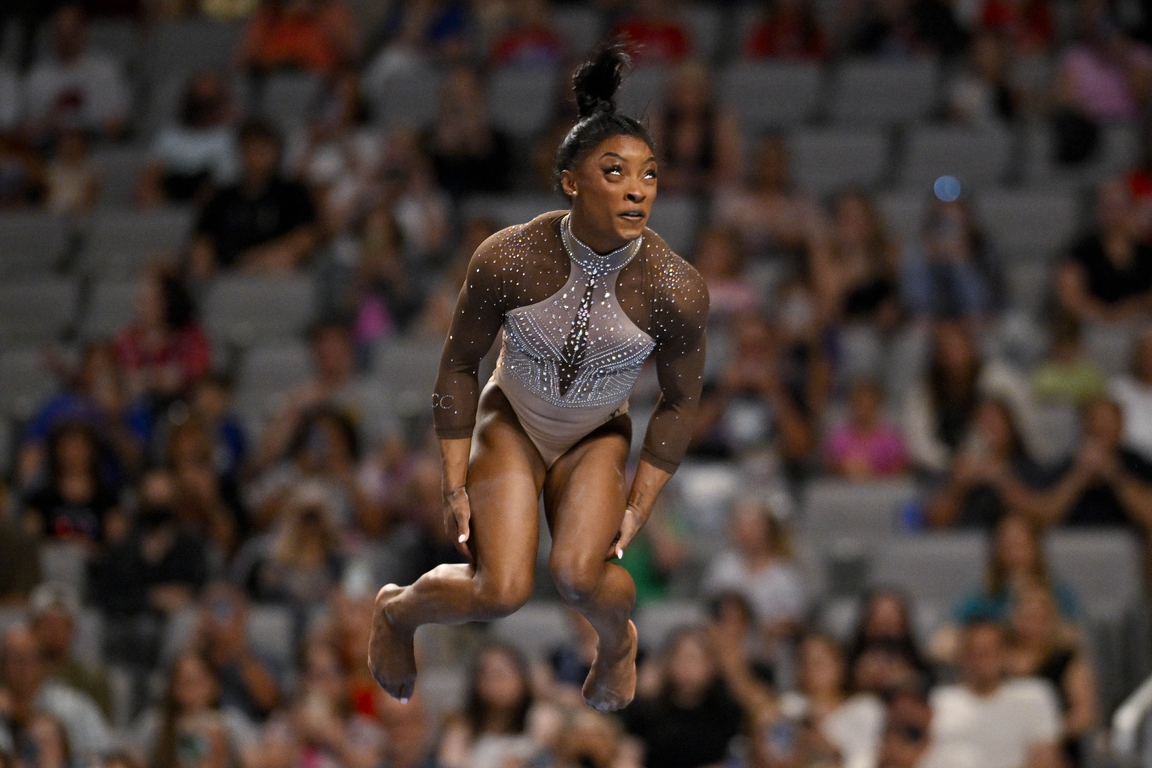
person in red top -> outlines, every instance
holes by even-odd
[[[1052,45],[1055,35],[1055,23],[1048,0],[986,0],[979,17],[980,28],[1005,34],[1011,42],[1015,55],[1040,54],[1046,52]]]
[[[209,371],[211,364],[211,346],[206,334],[196,321],[193,303],[180,279],[173,273],[159,271],[147,277],[141,295],[137,318],[117,335],[115,346],[117,360],[126,372],[130,397],[144,396],[162,401],[177,397]]]
[[[692,45],[689,34],[685,27],[668,12],[666,0],[635,0],[635,12],[618,23],[613,30],[613,36],[629,41],[635,64],[674,64],[683,61],[691,53]]]
[[[822,61],[828,56],[828,39],[808,0],[780,0],[757,22],[745,43],[744,54],[747,59],[771,59],[789,61]]]
[[[510,15],[510,24],[496,42],[491,53],[491,63],[496,66],[539,66],[558,65],[564,61],[567,46],[564,40],[551,26],[546,3],[542,0],[517,0]]]
[[[237,52],[236,64],[242,70],[269,71],[283,69],[297,69],[322,75],[329,75],[356,60],[360,53],[360,42],[354,15],[341,0],[264,0],[249,22]]]

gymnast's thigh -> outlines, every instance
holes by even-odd
[[[539,453],[523,430],[506,398],[498,388],[492,387],[485,391],[480,401],[477,428],[474,435],[466,487],[471,508],[470,543],[478,575],[494,579],[502,585],[527,577],[530,590],[539,538],[539,500],[545,474],[545,467]]]

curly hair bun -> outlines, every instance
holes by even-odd
[[[624,78],[624,73],[631,61],[622,44],[618,42],[601,46],[591,57],[577,68],[573,76],[573,89],[580,119],[585,119],[599,112],[611,114],[616,112],[615,96]]]

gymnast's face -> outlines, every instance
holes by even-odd
[[[603,252],[617,248],[641,235],[649,217],[657,190],[657,165],[651,146],[637,137],[618,135],[605,140],[598,145],[575,167],[562,173],[562,185],[572,204],[574,233],[593,249]]]

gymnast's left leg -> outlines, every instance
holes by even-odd
[[[629,616],[635,601],[635,587],[630,575],[617,564],[606,562],[606,554],[621,526],[627,498],[625,467],[630,444],[620,430],[609,428],[591,434],[558,459],[549,471],[544,486],[545,509],[552,536],[550,570],[563,601],[587,618],[598,634],[597,654],[582,691],[587,704],[600,711],[618,710],[630,703],[635,693],[637,636]]]

